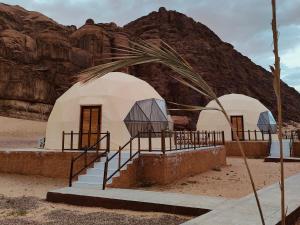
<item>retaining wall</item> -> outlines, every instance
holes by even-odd
[[[139,158],[134,160],[133,163],[129,164],[126,170],[122,170],[120,176],[113,179],[113,187],[122,187],[122,188],[138,186],[146,186],[155,184],[162,185],[168,184],[182,178],[201,173],[214,168],[226,165],[226,152],[224,146],[214,147],[198,150],[186,150],[174,152],[169,152],[164,155],[155,153],[142,153]],[[69,178],[70,164],[72,156],[76,157],[80,153],[64,152],[20,151],[0,151],[0,172],[5,173],[11,173],[27,175],[37,175],[55,178]],[[83,158],[74,165],[74,171],[78,171],[84,165],[84,158]],[[91,161],[96,154],[90,153],[87,160]]]
[[[261,158],[268,156],[268,148],[269,146],[268,141],[242,141],[241,143],[245,152],[246,156],[250,158],[258,158],[263,157]],[[226,153],[227,156],[241,156],[241,153],[239,148],[237,142],[233,141],[229,142],[227,142],[225,143]]]
[[[7,173],[11,173],[27,175],[38,175],[47,177],[58,178],[69,178],[70,164],[72,156],[76,157],[80,153],[65,152],[61,152],[23,151],[0,151],[0,172]],[[84,157],[80,160],[74,165],[74,171],[80,169],[84,164]],[[94,152],[88,155],[88,161],[92,160],[95,156]]]
[[[136,186],[163,185],[171,183],[182,178],[197,174],[226,165],[226,153],[225,149],[222,145],[221,147],[217,147],[198,150],[180,151],[172,153],[166,153],[165,155],[152,153],[143,154],[130,165],[126,171],[122,171],[121,176],[113,179],[112,187],[123,187],[121,188]]]

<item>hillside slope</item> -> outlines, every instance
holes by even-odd
[[[219,95],[230,93],[241,93],[257,98],[269,108],[276,113],[275,95],[272,89],[272,77],[270,73],[247,58],[234,49],[232,45],[225,43],[207,27],[180,13],[160,8],[158,12],[153,12],[128,24],[122,28],[113,23],[107,24],[97,24],[89,18],[80,29],[73,26],[64,26],[39,13],[28,11],[18,6],[12,6],[0,3],[0,115],[31,119],[46,120],[50,113],[55,100],[74,83],[74,75],[87,67],[99,64],[103,58],[114,56],[114,48],[123,45],[128,45],[128,38],[163,39],[177,50],[205,79]],[[155,87],[166,100],[189,104],[205,105],[207,100],[188,88],[184,87],[165,75],[173,72],[160,64],[148,64],[129,68],[130,73],[145,80]],[[282,82],[283,102],[283,109],[285,120],[292,120],[300,122],[300,94],[294,89]],[[182,112],[178,114],[189,115],[192,119],[191,127],[197,119],[198,113],[189,114]]]

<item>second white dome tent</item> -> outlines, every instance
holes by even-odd
[[[255,134],[257,139],[263,139],[262,135],[270,132],[272,133],[276,133],[276,123],[269,109],[268,109],[258,100],[254,98],[244,95],[240,94],[227,94],[229,95],[224,95],[218,98],[225,110],[228,114],[231,120],[232,125],[238,132],[239,137],[241,140],[248,139],[255,139]],[[233,134],[231,128],[222,112],[215,110],[204,110],[200,112],[197,124],[197,130],[219,130],[224,131],[226,141],[234,140]],[[220,108],[214,100],[205,105],[210,108]],[[248,131],[252,133],[248,134]]]

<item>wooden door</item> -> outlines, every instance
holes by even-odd
[[[95,149],[99,149],[99,145],[98,143],[95,147],[94,145],[96,144],[100,137],[101,129],[101,106],[82,106],[81,109],[80,130],[81,136],[79,141],[80,143],[79,144],[80,148],[84,148],[94,146]]]
[[[244,125],[243,116],[231,116],[231,121],[233,128],[232,132],[231,130],[232,136],[232,140],[235,140],[234,136],[233,131],[237,131],[237,134],[239,138],[239,140],[244,140]]]

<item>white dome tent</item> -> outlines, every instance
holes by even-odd
[[[92,138],[95,143],[97,132],[105,132],[109,131],[111,135],[110,140],[110,145],[111,149],[116,150],[130,139],[131,136],[124,121],[130,111],[137,101],[149,99],[161,102],[165,106],[160,108],[156,111],[167,115],[166,103],[160,95],[156,92],[154,88],[144,81],[137,78],[131,75],[119,72],[111,72],[100,78],[89,82],[85,84],[77,83],[74,85],[59,98],[56,101],[47,123],[45,149],[62,149],[62,132],[85,132],[89,131],[92,132],[92,137],[83,134],[75,136],[73,142],[76,148],[82,148],[87,139]],[[66,145],[70,145],[70,140],[65,140]],[[169,116],[167,116],[169,122],[171,122]]]
[[[254,98],[245,95],[239,94],[227,94],[229,95],[224,95],[218,98],[219,100],[230,117],[232,123],[238,132],[241,140],[245,139],[249,139],[248,131],[250,131],[250,139],[254,139],[254,134],[251,132],[258,131],[256,135],[258,139],[262,139],[262,133],[268,133],[270,128],[271,133],[276,133],[276,123],[271,113],[261,102]],[[215,110],[204,110],[200,112],[197,124],[197,130],[217,130],[224,131],[226,141],[230,141],[233,140],[233,137],[231,128],[222,112]],[[206,107],[219,108],[216,102],[214,101],[209,102]]]

